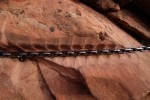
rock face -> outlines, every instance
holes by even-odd
[[[19,100],[64,100],[150,100],[150,52],[137,53],[94,56],[65,57],[47,58],[36,58],[30,59],[24,62],[20,62],[16,59],[4,58],[0,58],[0,100],[13,100],[11,99]],[[118,12],[110,12],[104,13],[98,12],[84,4],[78,0],[0,0],[0,49],[8,51],[41,51],[64,50],[102,49],[112,49],[122,47],[135,47],[143,45],[134,38],[137,34],[148,40],[150,39],[150,29],[149,24],[146,24],[146,16],[145,19],[135,14],[132,10],[123,8]],[[113,1],[107,0],[106,5]],[[134,32],[133,36],[129,35]]]
[[[131,34],[134,35],[138,35],[143,37],[148,40],[149,40],[150,36],[150,30],[149,28],[150,24],[150,20],[149,20],[144,16],[143,16],[136,12],[130,11],[128,10],[130,9],[123,9],[117,12],[112,12],[108,14],[111,19],[112,17],[112,19],[123,27],[132,32]]]
[[[91,5],[97,9],[101,11],[116,11],[120,10],[120,8],[119,4],[118,4],[112,0],[81,0],[84,2],[90,5]]]

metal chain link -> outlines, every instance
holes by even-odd
[[[0,57],[6,57],[13,58],[17,58],[20,62],[24,62],[27,58],[40,57],[62,57],[77,56],[83,56],[98,55],[107,54],[105,55],[117,54],[132,53],[137,52],[150,51],[150,46],[140,46],[142,47],[132,48],[126,48],[112,49],[96,50],[89,50],[73,51],[59,51],[43,52],[10,52],[0,51]]]

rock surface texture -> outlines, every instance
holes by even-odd
[[[150,28],[148,16],[140,10],[136,12],[129,7],[122,8],[116,3],[111,0],[92,0],[96,2],[96,7],[97,9],[100,4],[100,9],[107,12],[98,12],[85,4],[81,1],[77,0],[0,0],[0,49],[8,51],[42,51],[65,50],[101,49],[112,49],[122,47],[137,47],[143,45],[139,41],[139,36],[145,40],[150,40]],[[24,62],[20,62],[16,59],[4,58],[0,58],[0,100],[150,100],[150,52],[136,52],[138,53],[125,54],[121,54],[93,56],[66,57],[46,58],[36,58],[30,59]],[[113,2],[115,6],[115,8],[109,5]],[[92,3],[93,7],[95,4],[93,1]],[[116,12],[108,12],[109,11],[118,11]]]

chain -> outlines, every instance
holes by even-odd
[[[76,56],[83,56],[98,55],[107,54],[105,55],[118,54],[133,53],[137,52],[150,51],[150,46],[141,46],[143,47],[132,48],[128,48],[112,49],[96,50],[89,50],[73,51],[59,51],[43,52],[10,52],[0,51],[0,57],[4,57],[17,58],[20,62],[24,62],[27,58],[40,57],[61,57]]]

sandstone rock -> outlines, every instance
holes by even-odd
[[[120,11],[119,10],[123,8],[121,7],[127,6],[131,4],[133,4],[139,7],[140,8],[146,13],[150,15],[149,9],[150,11],[150,7],[149,4],[150,6],[150,1],[148,0],[81,0],[83,1],[89,5],[90,5],[94,8],[100,11],[106,11],[104,12],[109,11],[114,11],[112,12],[116,11]]]
[[[120,8],[118,4],[112,0],[81,0],[84,2],[90,5],[91,5],[97,9],[101,11],[116,11],[120,10]]]
[[[45,58],[33,58],[21,63],[17,59],[5,58],[0,58],[0,85],[0,99],[9,100],[15,99],[20,100],[58,100],[107,100],[148,100],[150,97],[150,52],[146,52],[142,53],[138,52],[133,54],[112,55],[90,56],[67,57]],[[40,51],[63,50],[71,50],[94,49],[112,49],[120,47],[136,47],[142,45],[124,29],[117,25],[104,15],[95,11],[78,0],[13,0],[5,1],[0,0],[0,49],[8,51]],[[135,24],[140,25],[141,25],[141,29],[136,30],[140,32],[146,37],[149,31],[149,26],[142,26],[143,21],[138,18],[132,22],[135,22],[129,26],[133,28]],[[128,16],[132,19],[135,16]],[[132,20],[126,20],[127,23]],[[125,17],[127,13],[123,13]],[[132,31],[131,28],[128,29]]]
[[[150,31],[149,27],[150,23],[149,18],[148,20],[145,16],[138,14],[140,13],[136,13],[130,10],[124,9],[123,9],[118,12],[113,12],[109,13],[109,15],[114,21],[118,23],[122,26],[128,30],[132,31],[131,34],[136,36],[136,35],[144,37],[148,39],[150,39]]]
[[[121,6],[128,6],[129,4],[133,4],[139,7],[140,9],[141,7],[141,11],[142,10],[146,13],[150,15],[149,9],[150,11],[150,7],[149,4],[150,6],[150,1],[148,0],[116,0],[120,5]],[[135,6],[135,8],[136,8],[136,7]]]
[[[38,64],[35,62],[30,61],[26,61],[25,63],[18,62],[18,60],[17,59],[13,59],[1,58],[0,61],[1,62],[0,65],[1,66],[0,69],[0,99],[3,100],[39,100],[53,100],[54,98],[53,96],[47,87],[47,86],[44,81],[42,77],[41,72],[38,67]]]

